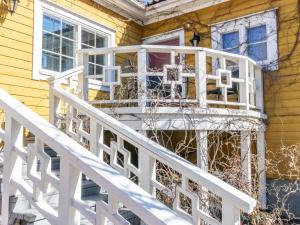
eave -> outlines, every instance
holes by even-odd
[[[103,6],[127,18],[140,24],[146,25],[157,22],[162,20],[167,19],[208,7],[222,3],[231,0],[169,0],[158,3],[147,7],[140,3],[135,0],[121,0],[123,1],[115,0],[93,0]]]

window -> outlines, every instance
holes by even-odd
[[[34,45],[33,79],[46,79],[50,76],[54,76],[61,72],[63,72],[76,67],[77,58],[76,57],[76,50],[80,49],[108,47],[113,47],[115,40],[115,32],[96,23],[71,12],[57,5],[39,0],[35,0]],[[108,61],[104,55],[89,56],[89,74],[94,75],[103,74],[103,67]],[[91,81],[96,84],[96,80]]]
[[[277,32],[277,21],[276,10],[271,10],[266,12],[260,13],[237,19],[212,25],[212,48],[222,50],[232,53],[246,55],[253,59],[266,68],[270,70],[278,70],[278,55]]]

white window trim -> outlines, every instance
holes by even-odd
[[[32,79],[37,80],[45,80],[51,76],[55,76],[61,73],[42,69],[42,44],[43,14],[46,13],[63,19],[69,22],[78,26],[77,33],[82,27],[96,31],[103,36],[107,37],[108,47],[115,47],[115,40],[116,32],[113,30],[86,18],[81,16],[62,7],[54,3],[52,3],[46,0],[35,0],[34,11],[34,26],[33,61]],[[90,79],[89,82],[89,87],[92,88],[99,89],[100,84],[99,81]],[[81,37],[78,37],[76,49],[81,49]]]
[[[278,70],[278,46],[277,23],[277,13],[276,9],[272,9],[267,11],[250,15],[240,18],[211,25],[212,48],[214,49],[223,50],[222,41],[222,34],[229,33],[239,31],[240,49],[240,54],[246,55],[247,51],[247,29],[249,28],[261,26],[266,24],[267,32],[267,53],[269,59],[257,62],[262,66],[266,66],[268,70]]]

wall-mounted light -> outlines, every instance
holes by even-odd
[[[19,2],[21,1],[19,0],[5,0],[6,4],[7,4],[8,10],[11,14],[12,16],[13,12],[14,14],[16,10]]]
[[[197,47],[199,45],[201,38],[200,37],[200,33],[198,32],[194,32],[193,38],[190,40],[190,44],[191,42],[192,46]]]

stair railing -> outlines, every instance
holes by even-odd
[[[163,195],[172,200],[172,205],[173,210],[193,224],[199,224],[199,220],[214,225],[236,225],[240,224],[241,212],[251,213],[256,205],[256,201],[251,197],[233,187],[214,176],[204,171],[141,134],[137,132],[103,112],[77,97],[50,82],[50,88],[51,92],[50,101],[56,103],[51,105],[52,121],[56,124],[63,124],[65,132],[75,140],[83,145],[101,160],[109,164],[125,176],[133,180],[141,187],[149,193],[159,199]],[[180,178],[174,190],[159,179],[158,169],[161,167],[166,167],[176,175]],[[220,204],[219,213],[211,213],[209,207],[201,206],[201,199],[203,195],[211,195]],[[132,148],[134,148],[138,158],[138,165],[134,165],[132,160],[133,156]],[[183,209],[184,199],[188,199],[190,210]],[[104,137],[107,131],[111,134],[112,140],[107,142]],[[209,199],[205,204],[213,200]]]
[[[8,225],[10,214],[10,196],[20,194],[52,225],[80,225],[81,216],[94,225],[107,225],[109,220],[112,224],[120,225],[130,224],[119,213],[119,208],[124,206],[130,210],[146,224],[159,225],[168,225],[179,224],[186,225],[190,224],[183,219],[170,209],[158,201],[146,192],[123,176],[118,172],[88,151],[79,144],[35,113],[4,91],[0,89],[0,107],[1,111],[0,118],[4,118],[5,127],[0,129],[0,138],[4,143],[4,167],[2,197],[2,225]],[[109,201],[102,200],[96,201],[96,209],[92,209],[81,200],[81,178],[83,174],[94,182],[107,192]],[[60,157],[60,169],[58,175],[51,171],[51,160],[44,150],[45,146],[51,147]],[[59,192],[59,200],[57,206],[52,206],[43,197],[53,188]],[[25,146],[23,138],[24,132],[35,136],[35,143]],[[24,165],[27,165],[27,175],[22,174]]]

